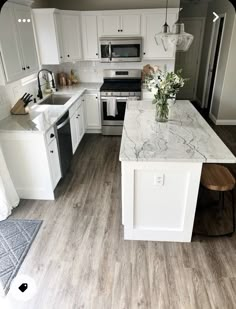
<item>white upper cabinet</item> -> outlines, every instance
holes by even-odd
[[[35,23],[35,27],[37,36],[40,59],[42,64],[59,64],[65,62],[69,62],[79,60],[82,58],[81,47],[80,22],[80,12],[63,11],[59,11],[54,9],[34,9]]]
[[[120,17],[119,15],[102,15],[104,16],[99,16],[99,32],[100,36],[112,35],[116,35],[121,34]]]
[[[99,34],[100,36],[104,36],[111,35],[109,36],[118,35],[120,36],[125,35],[140,35],[141,33],[141,12],[140,14],[130,13],[120,13],[119,15],[111,14],[110,14],[99,16]]]
[[[81,16],[68,13],[61,12],[61,22],[62,34],[62,38],[64,49],[64,53],[65,57],[64,61],[68,61],[67,62],[79,60],[82,58],[81,47],[80,21],[80,17]]]
[[[39,53],[40,59],[41,64],[61,64],[64,60],[64,54],[62,45],[61,28],[61,17],[59,13],[54,9],[34,9],[33,11],[34,17],[34,21]]]
[[[169,48],[166,52],[161,44],[157,46],[155,39],[155,34],[161,32],[163,24],[165,23],[165,16],[164,11],[159,13],[144,13],[142,16],[142,25],[143,47],[143,59],[162,59],[175,58],[175,47]],[[174,13],[168,13],[168,23],[171,29],[178,17],[176,8]]]
[[[121,33],[124,35],[140,35],[141,33],[141,15],[139,14],[123,14],[121,17]]]
[[[16,20],[22,20],[18,24],[17,30],[19,31],[20,43],[22,50],[24,66],[26,70],[28,75],[37,71],[39,67],[35,41],[34,33],[32,24],[31,9],[27,7],[19,5],[15,5],[14,8],[15,16]],[[24,21],[24,20],[27,22],[21,22]]]
[[[99,60],[98,39],[97,17],[97,15],[82,15],[82,32],[83,58],[86,60]]]
[[[39,66],[38,61],[32,23],[31,12],[30,8],[20,5],[8,3],[4,5],[0,15],[0,36],[1,54],[4,73],[5,78],[1,78],[1,84],[18,80],[31,74],[37,71]]]

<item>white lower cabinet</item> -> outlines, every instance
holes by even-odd
[[[56,138],[51,135],[53,133],[49,130],[50,132],[46,133],[46,137],[43,133],[37,132],[20,132],[0,133],[0,142],[5,159],[14,185],[20,198],[29,199],[54,200],[54,190],[61,177],[60,163]],[[49,134],[52,136],[49,145],[47,135]]]
[[[70,112],[70,122],[71,130],[72,144],[72,148],[74,154],[76,150],[77,149],[79,144],[83,137],[85,132],[84,112],[83,105],[83,101],[81,97],[71,108],[69,112]]]
[[[48,146],[48,153],[50,169],[51,173],[51,177],[53,188],[55,188],[61,177],[61,172],[59,154],[58,150],[57,141],[55,137],[50,144]]]
[[[90,93],[88,90],[87,92],[84,96],[84,101],[86,120],[86,129],[89,130],[101,130],[101,110],[100,101],[98,93]]]

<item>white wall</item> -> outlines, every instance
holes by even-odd
[[[76,0],[49,0],[49,6],[55,8],[73,10],[100,10],[131,9],[154,8],[162,8],[166,6],[166,0]],[[179,6],[179,0],[169,0],[169,7],[175,8]]]

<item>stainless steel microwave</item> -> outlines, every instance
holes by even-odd
[[[101,37],[99,41],[100,47],[100,61],[103,62],[140,62],[142,59],[142,38],[140,37],[122,37],[124,38],[118,37]]]

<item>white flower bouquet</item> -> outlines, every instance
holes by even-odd
[[[145,78],[145,84],[147,89],[152,92],[154,97],[153,104],[156,104],[156,120],[162,122],[168,121],[169,111],[169,107],[168,100],[170,99],[175,100],[176,94],[179,92],[180,88],[184,86],[186,80],[181,75],[182,70],[177,71],[176,73],[172,72],[162,71],[157,69]]]

